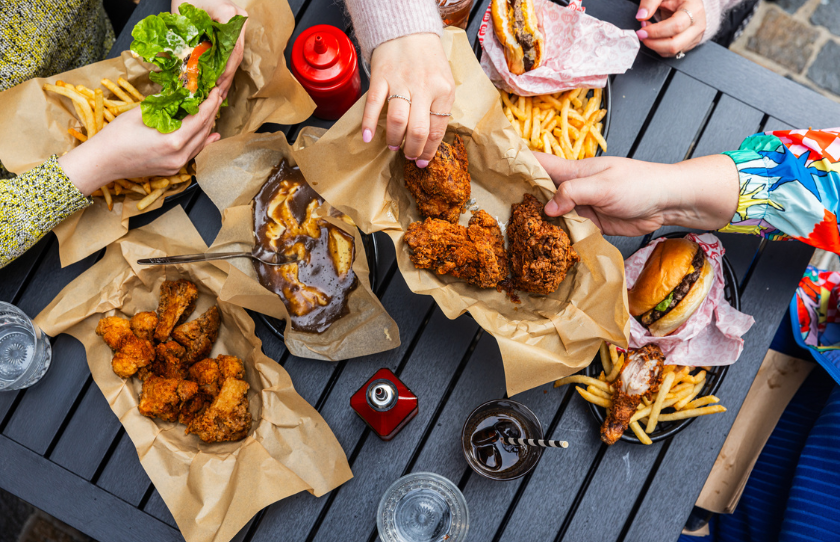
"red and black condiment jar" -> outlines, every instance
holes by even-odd
[[[389,441],[418,413],[418,398],[392,371],[386,368],[382,368],[373,375],[350,399],[351,406],[365,422],[382,440]]]
[[[337,120],[357,101],[361,94],[361,82],[356,49],[349,38],[342,30],[330,25],[316,25],[303,31],[294,43],[291,58],[291,71],[315,102],[317,106],[315,116],[327,120]]]

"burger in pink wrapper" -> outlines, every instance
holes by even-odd
[[[479,31],[479,39],[485,53],[480,62],[485,72],[498,88],[524,96],[546,95],[582,87],[593,88],[604,88],[609,74],[623,73],[632,66],[640,46],[635,31],[622,30],[613,25],[585,14],[579,0],[573,0],[569,7],[562,7],[548,0],[493,0],[484,16]]]
[[[719,239],[711,234],[689,234],[685,238],[657,239],[625,260],[625,271],[631,320],[630,347],[636,349],[648,344],[659,345],[669,364],[718,366],[732,364],[738,359],[743,347],[742,337],[754,323],[754,319],[732,307],[724,297],[724,279],[722,265],[724,249]]]

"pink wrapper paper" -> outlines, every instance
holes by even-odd
[[[503,48],[494,33],[489,6],[479,30],[479,38],[484,51],[480,64],[485,72],[498,88],[524,96],[544,95],[579,88],[604,88],[609,74],[625,73],[632,65],[640,47],[638,38],[632,30],[622,30],[611,24],[585,14],[578,1],[569,7],[563,7],[546,0],[535,0],[535,8],[546,43],[545,61],[537,68],[521,75],[514,75],[508,70]]]
[[[667,337],[654,337],[640,323],[631,318],[630,348],[639,348],[647,344],[657,344],[666,356],[668,364],[696,366],[716,366],[733,364],[738,358],[743,348],[742,337],[754,323],[753,317],[738,311],[727,302],[724,296],[724,283],[722,260],[725,251],[719,239],[711,234],[688,234],[686,238],[698,243],[704,252],[714,271],[714,281],[709,294],[698,310],[680,327]],[[625,273],[628,289],[634,285],[654,247],[666,239],[660,238],[638,251],[625,261]]]

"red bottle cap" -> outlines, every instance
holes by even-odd
[[[291,58],[291,68],[293,73],[307,89],[326,91],[342,85],[357,72],[358,62],[355,48],[345,33],[336,27],[329,25],[317,25],[304,30],[294,43]]]
[[[350,402],[351,406],[357,413],[380,438],[386,441],[390,440],[412,419],[416,416],[419,410],[417,397],[393,372],[386,368],[382,368],[373,375],[351,398]]]

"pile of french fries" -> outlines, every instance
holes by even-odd
[[[91,89],[81,85],[73,85],[59,80],[53,85],[47,84],[43,86],[45,90],[67,97],[71,100],[84,132],[70,127],[67,132],[83,143],[103,129],[106,124],[114,120],[117,116],[138,106],[146,97],[121,76],[116,83],[108,79],[102,79],[101,84],[114,95],[106,99],[102,88]],[[92,196],[104,197],[109,210],[113,210],[113,197],[134,192],[142,196],[137,202],[137,209],[141,211],[148,207],[167,192],[179,188],[180,183],[191,183],[194,172],[194,162],[183,167],[176,175],[161,177],[150,177],[118,179],[93,192]]]
[[[666,365],[664,367],[663,379],[658,392],[653,400],[643,398],[631,420],[630,427],[641,443],[648,445],[653,443],[648,435],[654,431],[659,422],[666,422],[712,414],[726,412],[726,408],[716,404],[720,400],[714,395],[697,397],[706,385],[707,367],[699,367],[700,371],[693,373],[698,367]],[[597,379],[582,375],[575,375],[560,379],[555,382],[555,387],[570,384],[585,384],[587,388],[575,387],[579,394],[587,401],[607,409],[611,408],[614,389],[612,384],[618,377],[625,361],[626,353],[619,353],[615,346],[602,343],[600,354],[604,369]]]
[[[602,122],[607,110],[602,108],[602,89],[593,89],[591,97],[587,98],[589,89],[580,88],[564,92],[533,97],[523,97],[500,90],[504,112],[518,134],[527,141],[531,150],[544,152],[568,159],[580,159],[594,157],[599,145],[605,153],[608,145],[602,134],[603,128]]]

